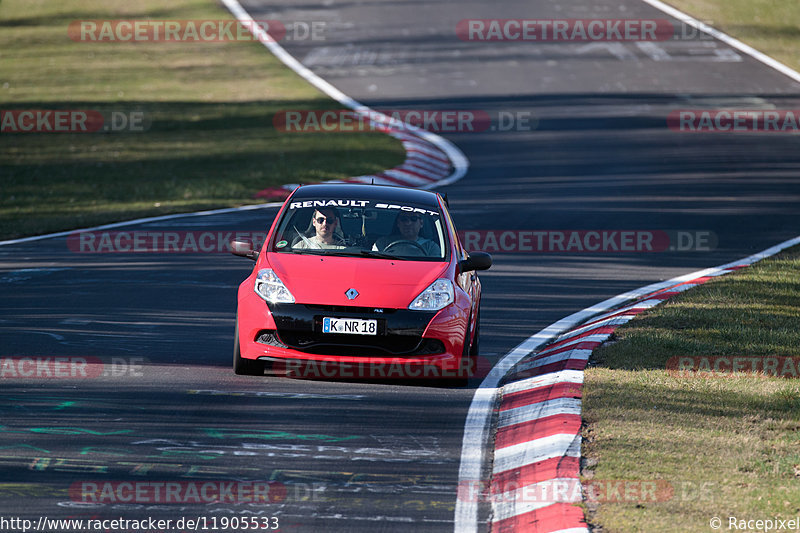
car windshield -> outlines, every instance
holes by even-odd
[[[291,201],[284,212],[272,244],[272,251],[280,253],[340,255],[388,259],[435,261],[446,260],[449,248],[442,215],[438,207],[360,198],[313,198]]]

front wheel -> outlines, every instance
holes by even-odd
[[[480,327],[480,306],[478,309],[475,328],[474,339],[470,347],[469,356],[475,358],[479,355],[479,349]]]
[[[457,387],[465,387],[469,385],[469,380],[473,376],[476,366],[477,360],[473,354],[476,349],[474,344],[470,342],[472,337],[470,325],[468,321],[465,335],[461,359],[458,372],[458,377],[451,383]]]
[[[239,341],[238,316],[237,317],[234,339],[233,360],[233,369],[235,374],[240,375],[252,375],[259,376],[264,374],[264,364],[257,360],[253,360],[242,358],[241,355]]]

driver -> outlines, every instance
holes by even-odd
[[[345,247],[341,237],[335,233],[339,220],[335,209],[323,207],[315,210],[312,216],[312,224],[315,231],[315,235],[311,237],[301,236],[301,240],[296,243],[291,247],[294,249],[341,249]]]
[[[378,238],[373,246],[373,250],[378,251],[387,251],[391,252],[391,248],[398,246],[406,241],[410,241],[417,244],[424,251],[426,256],[435,257],[441,257],[441,252],[438,244],[431,240],[420,236],[419,233],[423,226],[423,220],[422,215],[415,213],[400,213],[396,218],[392,233],[386,236]]]

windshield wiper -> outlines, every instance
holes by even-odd
[[[345,256],[354,257],[364,256],[366,257],[406,261],[411,259],[409,258],[376,251],[363,249],[356,251],[350,251],[342,249],[296,248],[281,249],[278,253],[289,253],[305,255]]]
[[[287,252],[295,254],[306,255],[333,255],[328,253],[325,249],[313,248],[289,248],[287,249],[279,250],[278,253],[285,253]]]

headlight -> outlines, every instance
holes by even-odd
[[[412,310],[437,311],[445,307],[454,301],[454,289],[451,281],[446,279],[437,279],[418,296],[412,302],[408,308]]]
[[[294,297],[275,273],[272,269],[260,269],[255,281],[254,290],[258,295],[266,301],[272,303],[295,303]]]

